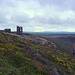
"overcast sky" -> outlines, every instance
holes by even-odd
[[[64,31],[75,32],[75,0],[0,0],[0,29],[11,28],[13,31],[16,30],[16,26],[19,25],[17,26],[22,26],[24,30],[24,31],[35,32],[53,31]]]

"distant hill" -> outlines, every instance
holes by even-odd
[[[44,35],[55,34],[75,34],[75,32],[23,32],[26,33],[34,34],[37,35],[41,35],[39,34]]]
[[[50,41],[49,41],[46,39],[35,35],[29,34],[23,34],[23,36],[18,35],[15,33],[0,33],[0,75],[75,75],[75,57],[71,56],[70,55],[63,52],[59,50],[55,44]]]

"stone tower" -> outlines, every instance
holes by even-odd
[[[17,34],[19,35],[23,35],[23,28],[19,26],[17,26]]]

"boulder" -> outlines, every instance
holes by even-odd
[[[75,55],[75,50],[73,50],[73,54]]]

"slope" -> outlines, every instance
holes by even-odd
[[[52,43],[52,42],[40,37],[32,35],[25,35],[25,34],[22,36],[10,33],[0,33],[0,75],[75,75],[75,57],[73,57],[59,50],[58,49],[54,43]]]

